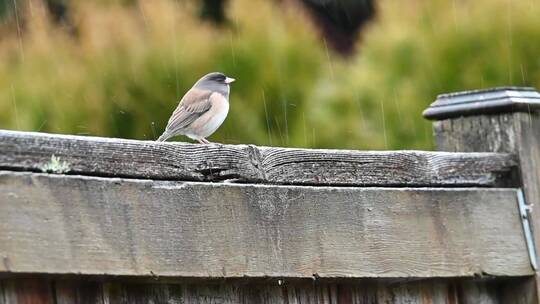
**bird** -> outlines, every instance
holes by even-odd
[[[184,135],[203,144],[208,144],[210,143],[206,138],[215,132],[221,125],[224,121],[229,111],[229,102],[230,84],[236,80],[220,72],[212,72],[205,75],[196,82],[193,86],[182,98],[177,107],[172,114],[163,134],[156,140],[161,142],[178,135]]]

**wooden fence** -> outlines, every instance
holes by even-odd
[[[438,151],[368,151],[296,149],[237,145],[168,143],[0,130],[0,303],[413,303],[538,303],[537,245],[540,241],[540,94],[529,88],[501,88],[443,95],[423,114],[433,120]]]

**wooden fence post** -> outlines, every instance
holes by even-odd
[[[426,118],[435,120],[434,129],[437,149],[442,151],[463,152],[506,152],[513,153],[518,157],[520,172],[513,177],[515,182],[522,187],[526,203],[530,206],[529,220],[533,236],[536,252],[540,252],[540,95],[534,88],[518,87],[501,87],[492,89],[471,91],[439,95],[434,103],[423,113]],[[511,292],[522,294],[522,302],[531,303],[539,303],[540,272],[536,269],[535,281],[530,279]]]

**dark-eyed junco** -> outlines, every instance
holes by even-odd
[[[230,88],[229,84],[236,80],[226,76],[222,73],[217,72],[213,72],[204,76],[196,82],[194,86],[184,95],[179,104],[168,121],[168,125],[163,133],[156,141],[165,141],[170,138],[179,135],[184,135],[201,143],[210,143],[206,138],[216,131],[226,118],[229,110],[229,96]]]

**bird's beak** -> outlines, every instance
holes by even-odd
[[[226,77],[225,82],[227,84],[229,84],[235,81],[235,80],[234,78]]]

